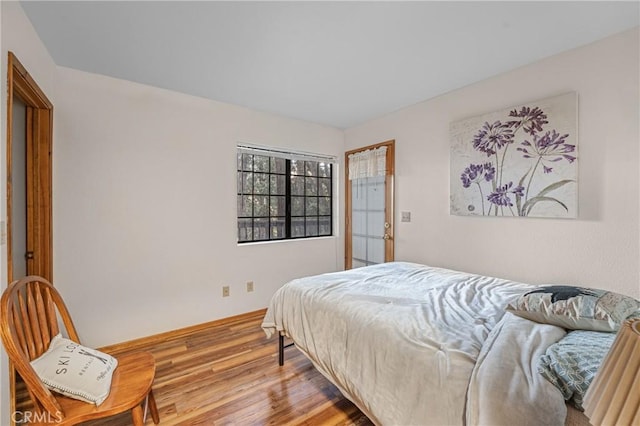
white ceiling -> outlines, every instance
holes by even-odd
[[[145,1],[141,2],[55,1],[22,1],[23,8],[58,65],[120,78],[340,128],[348,128],[384,114],[489,77],[639,25],[639,4],[638,0],[626,2],[227,2]]]

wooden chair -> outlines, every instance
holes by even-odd
[[[10,284],[4,292],[0,301],[0,333],[9,358],[24,381],[33,402],[37,418],[48,418],[60,425],[71,425],[90,420],[110,416],[131,410],[133,422],[136,426],[144,424],[144,411],[142,405],[146,400],[155,424],[159,423],[159,415],[151,387],[155,376],[155,361],[151,353],[141,352],[117,357],[118,365],[113,374],[110,394],[106,400],[99,406],[52,393],[45,387],[31,366],[30,361],[38,357],[47,350],[52,338],[59,333],[59,319],[66,330],[69,339],[80,343],[77,332],[67,309],[58,291],[45,279],[37,276],[29,276]]]

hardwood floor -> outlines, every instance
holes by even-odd
[[[372,425],[371,421],[329,383],[295,347],[285,348],[285,366],[279,367],[277,361],[277,338],[267,340],[260,326],[264,312],[260,311],[183,335],[169,338],[158,344],[137,345],[136,350],[143,349],[152,352],[156,359],[157,369],[153,389],[160,414],[160,425]],[[88,422],[83,425],[99,425],[118,426],[131,424],[130,417],[126,415],[103,421]],[[107,351],[122,354],[128,350],[116,347]],[[153,424],[149,415],[146,424]]]

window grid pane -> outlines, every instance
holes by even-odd
[[[248,171],[252,171],[253,169],[253,155],[249,154],[241,154],[243,155],[242,170]]]
[[[237,192],[238,242],[244,242],[304,238],[332,235],[332,164],[314,161],[288,160],[283,158],[243,153],[238,153],[237,158]]]

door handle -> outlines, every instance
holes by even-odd
[[[391,236],[387,233],[386,232],[383,236],[383,240],[385,240],[386,241],[391,239]]]

